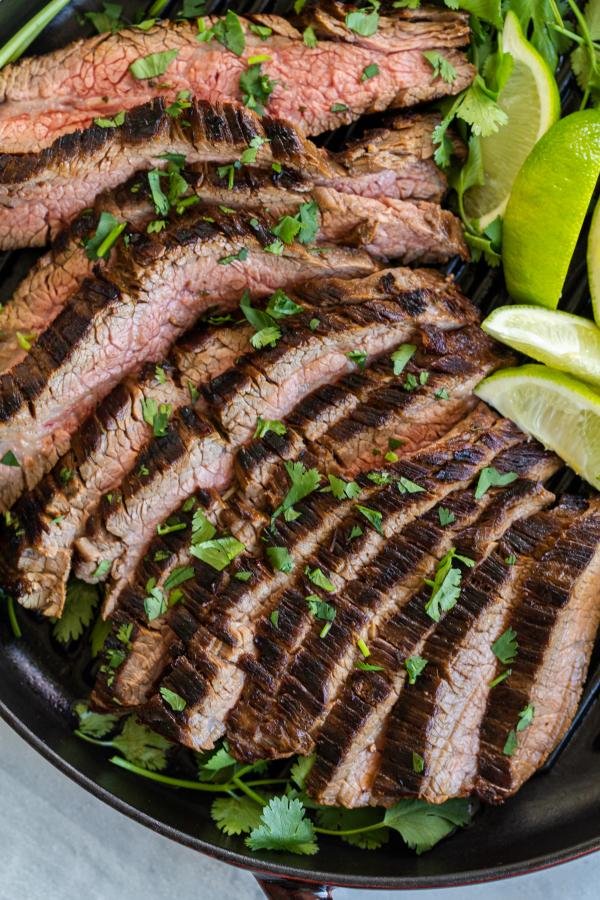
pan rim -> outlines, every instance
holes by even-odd
[[[181,845],[249,872],[259,878],[280,879],[298,882],[348,888],[406,890],[462,887],[513,878],[550,868],[590,855],[600,850],[600,836],[545,855],[539,855],[517,863],[501,864],[471,871],[433,876],[390,876],[344,875],[316,870],[308,871],[273,861],[261,861],[250,855],[223,848],[169,825],[137,808],[100,785],[46,744],[41,736],[25,724],[0,698],[0,718],[31,747],[58,770],[93,796],[121,814]]]

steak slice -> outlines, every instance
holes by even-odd
[[[171,626],[187,645],[186,656],[178,658],[166,683],[189,700],[185,716],[174,718],[157,696],[143,714],[159,728],[164,727],[189,746],[207,746],[223,733],[225,716],[238,700],[245,681],[245,668],[241,661],[251,664],[255,625],[258,620],[278,607],[278,600],[291,589],[289,575],[257,560],[243,565],[253,573],[249,582],[240,584],[234,580],[206,607],[187,602],[174,610]],[[473,416],[473,430],[455,434],[416,459],[396,464],[391,471],[406,472],[425,483],[429,473],[433,490],[402,495],[396,492],[390,512],[389,528],[398,527],[436,502],[438,496],[453,489],[438,472],[453,473],[453,479],[471,477],[478,467],[493,455],[487,445],[496,446],[502,439],[495,429],[488,433],[491,420],[487,411],[483,410]],[[353,500],[337,501],[332,494],[317,492],[309,496],[299,507],[302,516],[289,523],[277,518],[273,541],[287,549],[295,563],[296,573],[300,572],[304,561],[320,547],[334,543],[339,549],[340,562],[351,566],[355,553],[348,539],[357,516]],[[372,496],[386,490],[361,477],[363,502],[373,503]],[[370,530],[364,540],[363,554],[375,554],[383,539]],[[517,440],[515,427],[508,425],[509,439]],[[457,465],[455,455],[468,459]]]
[[[20,283],[9,301],[0,308],[0,375],[24,359],[27,353],[27,344],[31,344],[59,313],[69,296],[73,294],[87,276],[91,275],[93,263],[87,258],[81,247],[81,241],[95,228],[95,216],[86,211],[71,226],[57,237],[50,250],[37,260]]]
[[[567,730],[576,710],[581,694],[600,619],[597,588],[600,563],[600,508],[597,497],[585,502],[575,498],[571,502],[580,513],[523,579],[521,592],[508,617],[508,624],[516,631],[519,648],[510,676],[490,693],[481,728],[478,770],[475,786],[476,794],[489,802],[499,803],[515,793],[542,764]]]
[[[438,114],[406,114],[392,118],[381,128],[368,131],[363,137],[354,140],[343,150],[333,155],[334,160],[344,169],[344,177],[332,177],[327,186],[339,191],[377,198],[384,197],[399,199],[417,199],[441,202],[447,188],[446,176],[433,160],[434,147],[432,137],[434,129],[440,122]],[[458,155],[464,155],[464,148],[455,140],[454,149]]]
[[[488,557],[464,579],[458,604],[435,630],[421,652],[428,665],[413,686],[406,684],[387,721],[382,735],[377,741],[381,762],[371,795],[372,802],[391,807],[400,797],[417,797],[440,804],[450,797],[472,794],[477,770],[480,728],[488,697],[493,696],[497,660],[492,647],[506,630],[512,606],[518,604],[524,581],[536,562],[560,536],[577,514],[560,507],[515,523]],[[460,551],[470,553],[469,537],[460,536]],[[415,770],[413,753],[423,760],[423,772]],[[504,663],[502,675],[508,670]]]
[[[236,103],[194,101],[186,112],[185,125],[167,113],[164,100],[158,99],[131,110],[125,117],[123,124],[114,128],[105,128],[95,125],[61,138],[40,153],[0,154],[0,196],[2,203],[0,222],[0,248],[5,249],[43,244],[97,196],[124,183],[138,171],[166,167],[166,153],[182,154],[189,165],[213,161],[221,164],[236,162],[253,140],[264,141],[256,153],[256,165],[270,165],[273,161],[315,180],[342,174],[343,170],[322,151],[287,124],[267,116],[262,118]]]
[[[134,467],[138,456],[146,446],[153,433],[153,416],[147,403],[152,400],[158,409],[165,403],[168,413],[190,401],[189,386],[194,389],[230,366],[247,346],[251,331],[249,327],[212,328],[204,326],[180,342],[171,353],[169,362],[160,366],[148,365],[139,378],[130,377],[115,388],[90,415],[74,438],[71,448],[37,486],[20,498],[12,509],[12,518],[18,524],[18,535],[13,528],[4,530],[9,551],[2,564],[4,577],[21,604],[53,616],[60,616],[66,597],[66,585],[71,569],[73,541],[81,535],[87,520],[105,494],[116,491],[123,479]],[[110,502],[117,502],[115,493]]]
[[[149,360],[163,358],[170,344],[209,307],[219,303],[231,307],[246,287],[255,296],[265,296],[278,287],[290,287],[311,277],[343,272],[347,277],[370,273],[374,265],[365,254],[337,249],[318,255],[298,244],[287,246],[277,258],[263,250],[274,237],[254,219],[254,228],[243,217],[194,208],[159,235],[133,235],[128,248],[120,248],[108,279],[99,276],[85,284],[33,346],[26,359],[8,375],[0,376],[0,459],[11,449],[20,466],[0,466],[0,508],[7,509],[25,486],[32,487],[68,447],[71,436],[93,406],[123,377]]]
[[[317,134],[357,119],[361,114],[415,103],[462,91],[472,80],[475,71],[456,47],[468,45],[469,31],[465,14],[433,12],[425,37],[421,26],[404,16],[394,16],[391,26],[403,44],[392,50],[357,45],[355,34],[347,29],[334,40],[322,40],[314,50],[304,46],[300,32],[291,31],[286,21],[270,16],[270,23],[280,23],[279,33],[263,40],[248,30],[249,23],[241,19],[246,45],[243,56],[237,56],[215,41],[199,41],[196,23],[159,21],[147,31],[131,28],[78,41],[44,56],[26,59],[4,69],[0,76],[0,149],[7,153],[46,147],[61,135],[89,126],[96,117],[106,118],[150,100],[159,92],[171,104],[183,89],[207,101],[241,100],[246,89],[239,82],[253,56],[266,56],[260,70],[274,85],[265,106],[269,115],[285,118],[308,134]],[[153,79],[136,79],[130,71],[131,64],[152,54],[177,51],[158,86]],[[442,50],[458,74],[451,85],[432,75],[432,67],[423,56],[422,50]],[[362,81],[364,67],[375,62],[379,67],[378,77]],[[336,103],[347,106],[341,113],[331,110]],[[210,18],[203,20],[207,29],[218,20]]]
[[[233,450],[251,438],[260,415],[265,419],[278,419],[287,414],[301,398],[325,381],[348,371],[354,364],[347,355],[360,345],[368,358],[377,355],[414,335],[419,325],[431,319],[443,321],[443,310],[427,301],[416,307],[411,296],[408,311],[401,295],[397,297],[388,291],[390,298],[320,313],[320,325],[316,331],[309,326],[317,309],[308,310],[294,317],[294,325],[281,325],[282,338],[275,348],[240,359],[238,365],[209,383],[203,391],[213,419],[228,437],[230,463],[233,468]],[[106,609],[112,610],[119,591],[125,584],[156,527],[196,488],[209,485],[195,484],[193,466],[196,443],[186,430],[187,439],[181,439],[189,456],[177,454],[171,469],[161,459],[159,472],[145,459],[139,462],[150,470],[148,479],[133,477],[123,484],[123,502],[76,543],[84,563],[76,569],[80,577],[88,578],[102,560],[118,560],[112,568],[116,591],[110,591]],[[451,301],[446,308],[446,327],[456,324]],[[467,304],[465,312],[474,314]]]
[[[406,675],[405,660],[418,654],[436,625],[424,610],[432,589],[424,587],[405,597],[400,606],[386,615],[368,642],[370,664],[381,667],[381,671],[353,671],[332,706],[317,738],[317,757],[308,782],[309,792],[321,802],[353,807],[367,804],[379,763],[377,742],[387,717],[403,687]],[[513,444],[494,458],[493,465],[501,472],[515,471],[525,480],[488,493],[475,502],[474,489],[445,497],[442,506],[458,519],[465,505],[475,510],[473,531],[477,536],[476,561],[492,549],[492,544],[517,519],[548,502],[548,494],[535,485],[558,469],[559,461],[533,441]],[[444,528],[437,510],[437,523],[432,515],[429,527],[431,533]],[[478,507],[482,510],[480,520],[475,516]]]
[[[444,499],[443,506],[453,514],[454,522],[442,526],[439,504],[400,529],[383,517],[390,506],[387,494],[368,501],[368,508],[380,514],[386,523],[386,541],[379,540],[380,552],[365,559],[359,540],[350,549],[350,559],[344,559],[342,574],[338,570],[336,555],[324,546],[308,560],[309,570],[319,569],[327,575],[334,589],[330,591],[314,585],[308,577],[300,589],[286,592],[279,604],[279,620],[277,630],[266,616],[259,622],[254,639],[259,651],[258,660],[252,660],[252,677],[248,679],[241,697],[229,717],[228,740],[237,758],[244,760],[284,756],[296,753],[307,755],[313,750],[315,736],[361,654],[357,649],[357,641],[366,644],[377,635],[378,626],[405,604],[426,578],[432,578],[438,559],[450,550],[462,528],[481,518],[482,503],[475,500],[472,490],[459,490]],[[323,624],[315,621],[306,602],[306,593],[334,605],[336,616],[326,637],[322,637]],[[394,500],[397,489],[394,483],[388,490]],[[547,503],[553,496],[546,494]]]

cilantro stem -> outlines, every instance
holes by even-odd
[[[374,831],[385,827],[383,820],[382,821],[369,826],[358,827],[353,829],[338,830],[336,829],[325,829],[315,826],[314,829],[315,833],[335,836],[350,835]]]
[[[148,18],[153,18],[159,16],[167,6],[170,0],[155,0],[151,5],[147,11],[146,16]]]
[[[267,799],[263,797],[252,789],[239,778],[239,776],[233,776],[232,783],[237,787],[251,799],[261,806],[265,806],[267,802]]]
[[[7,603],[8,617],[11,629],[13,634],[16,639],[20,639],[22,636],[22,632],[17,618],[14,600],[12,597],[7,597]]]
[[[230,792],[234,786],[232,782],[221,784],[217,784],[198,782],[176,778],[142,768],[130,762],[119,756],[115,756],[110,758],[111,763],[129,771],[153,781],[173,787],[176,787],[199,791],[217,793],[226,792]],[[92,743],[102,743],[91,740]]]
[[[110,747],[114,746],[112,740],[104,741],[94,738],[84,733],[77,728],[74,732],[75,735],[81,739],[97,746]]]
[[[36,14],[0,48],[0,69],[8,63],[15,62],[46,27],[71,0],[52,0]]]

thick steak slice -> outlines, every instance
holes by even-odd
[[[436,11],[424,38],[422,28],[404,17],[394,17],[392,28],[401,38],[397,49],[387,50],[358,45],[355,34],[346,30],[334,40],[322,40],[314,50],[304,46],[299,32],[291,31],[286,20],[279,20],[284,32],[263,40],[248,30],[248,23],[242,20],[246,46],[243,56],[237,56],[215,40],[199,42],[196,22],[159,22],[147,31],[132,29],[82,40],[45,56],[30,58],[5,68],[0,77],[0,149],[8,153],[48,146],[57,137],[90,125],[95,117],[110,117],[152,99],[159,92],[171,103],[183,89],[206,101],[242,100],[245,90],[239,79],[248,69],[248,57],[266,56],[261,71],[275,84],[265,107],[270,115],[285,118],[310,135],[353,121],[365,112],[380,111],[390,106],[406,106],[460,91],[470,83],[474,73],[464,54],[453,48],[468,44],[469,32],[464,14],[447,14]],[[159,81],[170,86],[159,88],[153,79],[137,79],[130,71],[131,64],[152,54],[177,51]],[[451,86],[432,74],[432,68],[421,51],[440,49],[458,72]],[[361,80],[366,65],[377,63],[380,73],[375,79]],[[347,107],[339,113],[331,109],[337,102]],[[205,19],[206,28],[217,20]]]
[[[213,420],[227,436],[231,453],[240,445],[250,440],[260,415],[263,419],[280,419],[293,409],[299,400],[321,384],[349,371],[356,364],[347,356],[359,345],[369,359],[391,349],[416,334],[418,327],[432,318],[439,320],[444,314],[439,306],[433,310],[428,299],[417,308],[411,295],[408,310],[402,297],[388,293],[389,298],[320,312],[320,324],[316,330],[310,327],[318,308],[308,309],[294,318],[292,325],[280,324],[282,338],[275,348],[247,356],[238,361],[238,365],[212,381],[203,390]],[[102,559],[118,560],[112,568],[116,591],[110,591],[106,609],[110,611],[156,526],[196,488],[209,486],[203,483],[194,486],[193,461],[196,445],[193,441],[186,445],[190,463],[188,470],[185,456],[177,456],[172,469],[161,462],[160,472],[153,472],[152,466],[144,461],[151,473],[147,481],[132,475],[135,485],[123,484],[123,505],[111,509],[107,518],[99,521],[97,527],[76,544],[85,564],[77,568],[78,576],[87,578]],[[446,324],[449,328],[455,323],[452,299],[446,308]],[[468,315],[470,306],[463,304]]]
[[[375,671],[353,671],[329,711],[317,740],[317,756],[309,781],[309,791],[321,802],[352,807],[366,805],[379,762],[376,743],[388,714],[402,690],[406,675],[405,661],[412,656],[419,655],[424,643],[435,627],[435,621],[424,611],[431,594],[431,587],[424,587],[404,598],[402,605],[388,613],[369,640],[369,663],[381,668]],[[475,560],[492,550],[492,545],[513,522],[546,504],[549,496],[534,483],[548,477],[559,467],[559,461],[533,441],[513,445],[496,456],[492,464],[501,472],[514,471],[526,479],[486,494],[481,500],[475,501],[474,489],[446,497],[441,505],[457,519],[464,505],[482,508],[481,518],[473,530],[479,539]],[[445,529],[438,511],[437,523],[430,522],[430,531]],[[389,578],[394,581],[393,569]]]
[[[363,137],[353,140],[345,150],[333,155],[334,160],[344,169],[344,178],[332,178],[329,186],[339,191],[377,198],[384,197],[399,199],[418,199],[440,202],[447,188],[446,177],[433,160],[433,130],[439,122],[438,114],[408,114],[394,117],[380,129],[368,131]],[[464,149],[455,141],[455,153],[464,156]]]
[[[306,562],[312,572],[316,567],[330,579],[333,591],[314,585],[308,576],[298,590],[287,591],[280,600],[278,629],[264,616],[258,623],[254,639],[259,651],[241,697],[228,720],[228,738],[236,756],[244,760],[310,753],[314,747],[315,736],[361,654],[356,643],[362,641],[367,646],[387,617],[402,607],[427,578],[432,578],[438,560],[454,545],[461,530],[480,518],[487,503],[475,501],[472,490],[459,490],[403,528],[386,527],[388,539],[374,558],[365,558],[361,546],[369,537],[357,541],[350,551],[350,560],[344,560],[343,573],[338,573],[336,555],[324,546]],[[321,637],[323,623],[314,620],[306,601],[307,594],[332,604],[337,612],[326,638]],[[384,516],[389,496],[384,495],[368,502],[368,508]],[[440,505],[453,513],[454,522],[441,526]],[[397,487],[393,483],[389,490],[394,498]],[[545,502],[550,502],[552,495],[546,493]]]
[[[383,732],[377,742],[381,763],[372,791],[372,802],[389,807],[402,797],[417,797],[439,804],[452,797],[472,794],[477,770],[480,727],[487,701],[496,688],[492,687],[498,662],[492,646],[507,629],[512,605],[518,604],[524,581],[535,563],[556,540],[578,513],[560,507],[515,523],[492,553],[464,579],[457,605],[438,626],[424,646],[421,654],[428,664],[414,685],[406,684],[387,721]],[[459,537],[459,551],[471,554],[469,535]],[[502,674],[510,667],[504,662]],[[414,758],[424,761],[415,765]]]
[[[9,301],[0,308],[0,374],[7,371],[24,359],[27,353],[27,345],[31,345],[56,317],[68,299],[80,286],[84,279],[92,273],[93,263],[86,256],[81,246],[82,239],[88,236],[95,228],[96,217],[86,211],[69,228],[59,235],[50,250],[37,260],[17,288]]]
[[[129,111],[122,125],[107,129],[96,125],[59,139],[50,147],[39,153],[0,154],[0,246],[4,249],[43,244],[97,196],[125,182],[138,171],[165,167],[165,153],[181,153],[189,165],[208,162],[231,163],[238,160],[254,138],[264,141],[256,153],[256,165],[267,165],[276,162],[313,180],[326,179],[343,174],[343,169],[288,124],[267,116],[261,119],[256,114],[235,103],[209,103],[196,100],[185,113],[186,125],[169,115],[162,100],[158,99]]]
[[[3,561],[3,575],[22,605],[40,610],[51,616],[60,615],[66,596],[66,584],[71,570],[72,542],[81,535],[86,522],[104,495],[117,489],[153,435],[154,404],[157,411],[163,404],[166,416],[190,401],[190,391],[229,367],[248,346],[251,328],[243,326],[220,328],[203,326],[176,345],[170,355],[170,361],[160,366],[148,365],[139,378],[130,377],[115,388],[90,415],[74,438],[71,448],[37,486],[20,498],[12,509],[12,518],[17,525],[18,535],[12,527],[5,538],[11,549]]]
[[[476,793],[488,802],[500,802],[515,793],[528,778],[540,767],[568,728],[579,702],[600,619],[600,605],[598,601],[598,579],[600,568],[600,505],[596,497],[587,502],[576,499],[571,502],[581,510],[576,519],[524,578],[520,597],[511,610],[506,623],[516,631],[519,645],[511,676],[491,691],[481,729],[478,772],[475,785]]]
[[[317,255],[297,244],[287,246],[277,258],[263,250],[274,237],[254,219],[255,228],[244,218],[195,208],[158,236],[132,236],[129,247],[121,249],[111,270],[111,281],[99,277],[86,283],[33,346],[26,359],[8,375],[0,376],[0,458],[11,449],[21,465],[0,467],[0,509],[7,509],[25,486],[32,487],[68,447],[71,436],[93,406],[106,395],[117,382],[149,360],[163,357],[174,340],[211,305],[233,306],[244,289],[259,297],[314,277],[342,271],[347,276],[368,274],[374,266],[365,254],[337,249]]]
[[[317,492],[309,496],[298,508],[302,515],[290,523],[278,518],[273,541],[291,554],[296,573],[291,581],[290,575],[257,560],[243,565],[253,573],[249,582],[240,585],[233,580],[209,605],[196,606],[187,602],[174,611],[171,625],[187,645],[186,656],[178,659],[166,684],[177,684],[189,699],[185,716],[174,720],[158,696],[149,706],[148,715],[157,727],[162,720],[172,732],[175,727],[182,742],[195,747],[207,746],[223,733],[225,716],[238,700],[246,679],[245,670],[252,662],[256,623],[276,609],[283,615],[279,601],[301,577],[304,561],[321,546],[336,547],[339,560],[339,578],[343,577],[344,567],[357,565],[375,555],[386,539],[369,529],[361,541],[362,552],[354,549],[354,540],[348,540],[358,516],[353,500],[337,500],[330,494]],[[516,429],[506,425],[490,429],[491,420],[485,410],[473,416],[473,430],[456,433],[413,460],[398,463],[390,469],[390,473],[418,479],[432,489],[401,495],[396,491],[390,498],[388,521],[390,533],[434,504],[440,496],[451,491],[458,480],[470,480],[477,469],[494,455],[492,448],[518,440]],[[375,495],[391,492],[362,476],[358,480],[363,502],[371,504]]]

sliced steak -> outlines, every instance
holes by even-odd
[[[477,770],[479,732],[487,700],[497,688],[492,687],[498,661],[493,651],[494,642],[506,631],[512,605],[518,604],[524,581],[537,560],[542,556],[574,519],[577,512],[560,508],[515,523],[492,553],[464,579],[458,604],[439,625],[424,646],[421,654],[428,664],[414,685],[406,684],[387,721],[383,734],[377,741],[381,762],[372,793],[372,802],[391,807],[401,797],[417,797],[440,804],[450,797],[472,794]],[[461,552],[471,553],[469,536],[461,536],[458,543]],[[509,668],[505,662],[500,673],[505,674]]]
[[[223,733],[225,716],[238,700],[245,681],[245,669],[252,665],[252,652],[256,623],[279,606],[280,620],[283,614],[278,601],[292,589],[289,575],[257,560],[243,565],[253,573],[250,581],[241,585],[234,581],[208,606],[196,607],[188,602],[174,610],[171,626],[187,644],[186,657],[178,658],[166,685],[178,684],[189,700],[186,715],[174,720],[158,696],[150,705],[147,714],[156,727],[177,728],[180,740],[192,747],[208,745]],[[470,478],[479,466],[493,455],[489,448],[503,441],[494,429],[488,434],[491,421],[486,411],[474,415],[473,432],[453,435],[419,459],[396,464],[391,471],[406,472],[426,483],[428,473],[436,490],[394,496],[389,518],[389,529],[397,528],[436,502],[436,496],[452,490],[453,485],[437,475],[438,471],[453,472],[453,481],[467,473]],[[304,561],[321,546],[338,545],[340,561],[352,566],[354,557],[361,555],[348,542],[348,537],[358,520],[353,500],[338,501],[330,494],[317,492],[309,496],[299,507],[302,515],[290,523],[277,519],[277,530],[272,539],[278,545],[284,546],[292,556],[296,573],[301,571]],[[364,554],[374,554],[385,539],[370,529],[362,541]],[[363,489],[362,502],[373,503],[372,496],[387,490],[376,486],[366,477],[358,481]],[[510,425],[507,440],[517,440],[516,429]],[[466,456],[471,463],[462,462],[459,467],[454,460],[456,455]]]
[[[432,11],[425,35],[421,24],[403,15],[381,20],[381,29],[398,37],[392,49],[367,46],[343,25],[334,40],[321,40],[314,50],[303,45],[300,32],[290,29],[287,22],[270,17],[280,32],[264,40],[249,31],[247,21],[241,20],[245,35],[245,54],[237,56],[215,41],[199,41],[196,23],[159,21],[146,32],[134,28],[81,40],[44,56],[26,59],[4,69],[0,77],[0,149],[8,153],[45,147],[58,137],[90,125],[95,117],[110,117],[152,99],[159,91],[170,104],[181,90],[189,90],[197,97],[207,101],[242,100],[245,89],[239,78],[246,72],[249,57],[265,56],[261,71],[274,84],[266,105],[268,114],[284,118],[311,135],[351,122],[364,113],[413,104],[460,91],[470,83],[475,73],[463,54],[454,48],[468,45],[469,31],[465,14]],[[148,55],[176,51],[158,85],[155,79],[138,79],[129,71],[132,64]],[[421,51],[440,49],[458,72],[451,86],[438,77],[432,77],[432,68]],[[363,69],[373,62],[379,66],[379,76],[362,81]],[[336,103],[347,107],[339,113],[331,109]],[[205,28],[214,25],[215,19],[204,19]]]
[[[481,729],[478,770],[475,786],[476,793],[488,802],[500,802],[515,793],[528,778],[540,767],[568,728],[579,702],[600,620],[597,585],[600,568],[600,506],[596,497],[587,502],[572,500],[580,513],[523,579],[522,590],[507,619],[507,624],[516,631],[519,646],[516,660],[511,665],[512,675],[490,693]]]
[[[256,165],[278,162],[313,179],[332,177],[343,172],[327,155],[285,123],[267,116],[261,119],[252,112],[234,103],[215,104],[196,100],[185,113],[186,125],[168,114],[164,101],[158,99],[132,110],[121,125],[114,128],[103,128],[97,125],[62,138],[40,153],[0,154],[0,246],[4,249],[43,244],[98,195],[125,182],[138,171],[167,166],[166,153],[182,154],[190,165],[211,161],[225,163],[236,162],[254,138],[265,141],[256,153]]]
[[[56,317],[69,297],[76,291],[87,276],[91,275],[93,263],[87,258],[80,243],[95,227],[95,216],[84,212],[67,230],[60,234],[49,251],[37,260],[17,288],[9,301],[0,308],[0,374],[7,371],[24,359],[27,353],[27,345],[31,345]]]
[[[379,763],[377,742],[387,717],[403,687],[406,674],[405,661],[412,656],[419,655],[425,641],[434,630],[436,624],[424,610],[431,594],[431,588],[423,587],[405,598],[396,610],[391,610],[368,641],[370,652],[368,662],[381,670],[352,672],[329,712],[317,739],[317,756],[309,781],[309,792],[321,802],[353,807],[367,804]],[[534,483],[548,477],[559,467],[559,461],[534,442],[515,443],[495,457],[493,464],[500,472],[514,471],[526,479],[487,493],[481,500],[475,501],[474,489],[445,497],[442,506],[457,519],[464,514],[464,505],[473,509],[476,526],[473,530],[478,537],[476,560],[491,550],[494,543],[513,522],[547,503],[549,496]],[[433,516],[428,530],[434,533],[444,528],[438,509],[436,522]],[[477,520],[477,508],[481,508],[481,518]],[[394,569],[389,576],[393,583]]]
[[[390,299],[351,305],[345,308],[320,312],[319,334],[310,325],[317,309],[309,309],[295,317],[292,325],[281,324],[282,338],[275,348],[246,356],[233,368],[209,383],[203,390],[212,418],[229,438],[229,461],[233,467],[233,451],[252,437],[259,415],[264,419],[280,419],[292,409],[300,399],[322,383],[348,371],[355,365],[348,356],[356,346],[361,346],[368,358],[382,353],[415,334],[419,325],[431,319],[440,320],[444,314],[441,306],[432,311],[432,304],[426,301],[417,308],[411,295],[408,310],[402,296],[396,297],[392,294]],[[119,590],[124,586],[155,527],[195,489],[208,486],[205,482],[196,484],[192,465],[197,446],[186,430],[186,438],[181,440],[189,457],[189,468],[184,455],[174,457],[171,471],[160,456],[160,471],[156,472],[144,460],[143,465],[150,468],[150,477],[144,480],[132,475],[134,484],[123,483],[123,502],[95,524],[95,528],[76,544],[84,562],[76,569],[80,577],[87,578],[103,559],[119,560],[113,567],[116,591],[110,591],[106,609],[113,608]],[[446,325],[450,327],[455,322],[451,302],[446,309]]]
[[[147,403],[153,403],[157,412],[163,404],[167,416],[190,400],[190,391],[232,365],[237,356],[248,346],[251,329],[243,326],[217,328],[203,326],[173,348],[169,361],[160,366],[149,364],[139,378],[130,377],[115,388],[90,415],[74,438],[71,448],[37,486],[18,500],[12,511],[13,519],[19,523],[20,535],[10,528],[7,539],[11,548],[4,561],[4,577],[23,606],[40,610],[51,616],[60,615],[66,596],[66,583],[71,571],[72,542],[81,535],[86,522],[104,495],[114,491],[110,502],[117,503],[117,489],[153,435],[153,410]]]
[[[356,139],[344,150],[334,155],[334,159],[344,170],[344,178],[333,178],[328,186],[339,191],[377,198],[384,197],[399,199],[417,199],[440,202],[447,188],[446,177],[433,160],[434,147],[432,138],[433,130],[439,122],[437,114],[408,114],[394,117],[384,127],[369,131],[361,139]],[[462,147],[456,142],[455,151],[461,155]]]
[[[362,553],[361,543],[373,543],[368,534],[348,549],[341,568],[334,552],[324,546],[308,560],[309,570],[320,569],[331,581],[335,591],[324,590],[306,578],[300,589],[286,592],[279,604],[279,620],[277,630],[266,616],[258,624],[254,640],[259,650],[258,659],[252,661],[252,677],[248,679],[241,697],[228,719],[228,739],[237,757],[244,760],[310,753],[314,747],[314,738],[361,654],[357,642],[367,646],[387,617],[397,613],[426,579],[432,577],[439,559],[453,546],[461,530],[480,518],[487,499],[476,501],[471,490],[458,490],[401,529],[384,517],[391,502],[386,494],[368,501],[368,508],[381,515],[388,541],[377,540],[381,550],[375,555]],[[307,594],[334,605],[336,615],[329,632],[322,638],[323,623],[315,622],[306,600]],[[455,516],[452,523],[441,525],[441,505]],[[397,488],[394,483],[388,490],[394,501]],[[552,495],[546,493],[545,501],[550,502]]]
[[[278,287],[288,287],[310,278],[342,271],[347,276],[367,274],[374,268],[367,255],[336,249],[317,255],[297,244],[287,246],[277,258],[263,250],[274,237],[254,219],[254,228],[242,217],[222,214],[219,210],[201,211],[195,208],[158,236],[132,236],[129,248],[120,248],[108,278],[89,279],[34,345],[26,359],[8,375],[0,376],[0,458],[11,449],[20,466],[0,466],[0,508],[7,509],[25,486],[32,487],[68,447],[71,436],[93,406],[120,380],[147,360],[163,358],[170,344],[210,306],[217,304],[232,306],[246,287],[255,296],[265,296]]]

